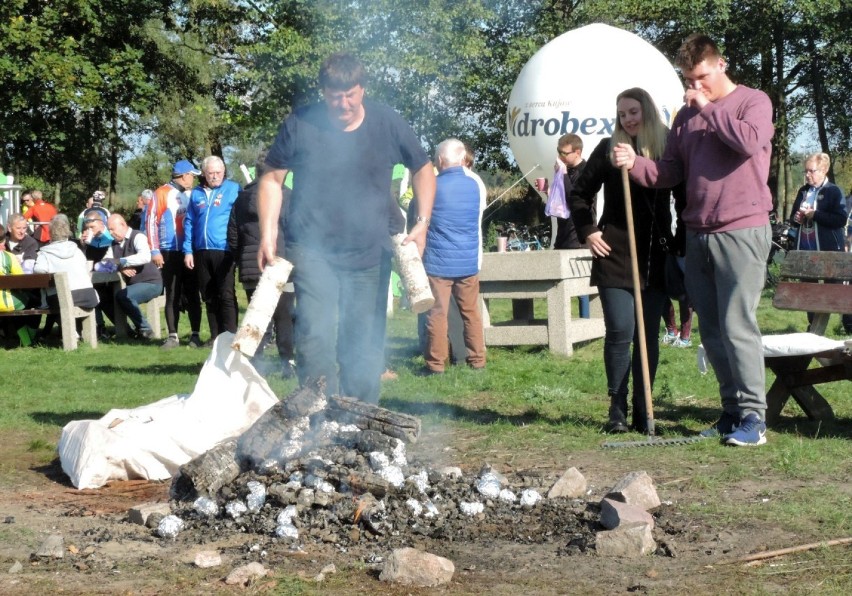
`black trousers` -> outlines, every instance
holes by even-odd
[[[208,322],[211,334],[211,339],[215,339],[220,333],[226,331],[236,334],[238,313],[235,291],[235,266],[232,254],[226,251],[214,250],[200,250],[193,253],[194,266],[202,301],[206,304]]]

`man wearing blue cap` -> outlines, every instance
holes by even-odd
[[[188,313],[192,333],[188,345],[201,348],[199,333],[201,321],[201,303],[195,273],[185,267],[182,246],[184,239],[183,224],[189,200],[189,191],[194,186],[195,178],[202,173],[188,160],[181,160],[174,164],[171,181],[157,188],[150,204],[145,230],[151,249],[151,262],[161,269],[166,298],[165,313],[168,336],[161,348],[170,349],[179,346],[178,325],[182,302]]]

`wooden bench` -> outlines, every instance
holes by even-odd
[[[781,264],[780,279],[772,305],[780,309],[816,313],[808,331],[814,334],[824,335],[831,314],[852,313],[852,285],[825,282],[852,282],[852,253],[815,251],[791,251]],[[767,393],[767,423],[775,422],[791,395],[810,419],[829,420],[834,417],[831,407],[814,386],[819,384],[852,379],[852,355],[848,341],[846,346],[813,353],[782,356],[765,357],[765,365],[777,376]],[[808,368],[815,358],[822,365],[818,368]]]
[[[10,317],[39,315],[59,314],[62,335],[63,349],[69,351],[76,349],[78,344],[76,328],[76,319],[83,319],[82,333],[83,339],[93,347],[97,347],[97,335],[94,309],[84,309],[74,306],[67,273],[62,272],[54,274],[36,274],[6,275],[0,276],[0,289],[13,290],[45,290],[51,287],[55,288],[59,305],[59,309],[43,308],[36,308],[0,313],[0,317]]]
[[[161,295],[149,301],[142,306],[145,310],[145,315],[152,329],[154,338],[158,339],[162,338],[160,310],[165,308],[165,295]],[[113,296],[122,289],[126,287],[124,277],[118,272],[107,273],[93,271],[91,275],[93,284],[108,284],[112,290]],[[125,338],[129,336],[129,328],[126,315],[117,302],[114,304],[115,319],[114,323],[117,338]]]

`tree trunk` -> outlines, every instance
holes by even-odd
[[[107,201],[108,209],[112,211],[115,203],[115,199],[117,183],[118,155],[119,149],[118,113],[116,109],[113,113],[112,124],[112,133],[110,141],[110,166],[108,196]]]

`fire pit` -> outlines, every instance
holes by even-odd
[[[216,535],[229,532],[254,533],[298,551],[309,543],[329,543],[344,551],[359,545],[385,549],[411,544],[413,540],[461,541],[499,538],[524,543],[558,542],[560,553],[580,553],[593,543],[598,513],[583,500],[543,498],[554,478],[533,474],[504,476],[486,464],[475,474],[465,474],[457,467],[435,468],[411,455],[407,448],[420,436],[420,420],[346,397],[325,397],[321,387],[299,389],[268,411],[238,439],[228,441],[183,466],[172,484],[173,514],[159,521],[159,535],[177,540],[189,530]]]

